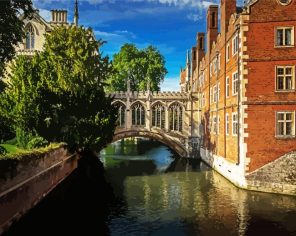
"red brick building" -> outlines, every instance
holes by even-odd
[[[210,5],[207,14],[207,33],[197,33],[197,46],[192,48],[190,68],[192,68],[189,81],[188,91],[198,95],[199,99],[198,111],[199,135],[202,139],[201,150],[202,158],[234,183],[245,187],[247,176],[275,161],[296,150],[295,122],[296,102],[295,77],[296,55],[295,38],[296,16],[296,0],[255,0],[247,1],[243,7],[237,7],[236,0],[221,0],[220,11],[220,33],[218,29],[219,8],[215,5]]]

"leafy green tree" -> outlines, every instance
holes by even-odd
[[[34,12],[31,0],[1,0],[0,3],[0,76],[2,75],[4,68],[6,62],[12,59],[15,53],[15,47],[14,47],[17,43],[21,41],[24,35],[23,28],[23,21],[19,17],[22,13],[25,18]]]
[[[131,89],[136,91],[145,90],[149,87],[151,91],[160,91],[160,84],[164,79],[165,75],[167,74],[167,70],[165,67],[165,59],[155,47],[149,46],[142,50],[138,49],[135,45],[131,44],[126,44],[121,47],[120,53],[114,55],[114,58],[112,63],[113,67],[114,73],[112,73],[108,81],[108,91],[126,91],[126,80],[129,78],[131,82]]]
[[[111,98],[106,97],[103,87],[103,82],[105,81],[111,70],[110,64],[108,58],[102,56],[98,50],[103,43],[95,41],[91,30],[72,26],[74,27],[57,27],[51,34],[46,36],[46,42],[44,46],[44,51],[36,55],[32,58],[19,57],[15,63],[15,68],[11,77],[11,85],[6,89],[2,100],[10,116],[14,122],[15,129],[18,128],[34,135],[39,135],[49,141],[61,142],[62,141],[66,142],[72,147],[87,149],[98,150],[112,140],[113,134],[116,124],[116,116],[117,112],[115,107],[111,106]]]

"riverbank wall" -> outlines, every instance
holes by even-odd
[[[77,154],[70,154],[64,144],[45,153],[26,154],[19,159],[15,159],[1,160],[0,165],[1,172],[0,175],[0,235],[9,228],[13,222],[18,220],[45,197],[52,190],[70,174],[77,168],[78,158]]]

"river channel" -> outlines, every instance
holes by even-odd
[[[71,235],[97,235],[157,235],[162,236],[187,235],[216,236],[245,235],[278,235],[296,235],[296,197],[247,191],[237,188],[202,162],[180,158],[168,148],[157,142],[141,139],[119,141],[110,145],[100,153],[100,159],[104,166],[106,182],[104,189],[96,183],[83,182],[79,177],[71,177],[56,190],[52,193],[9,231],[6,235],[42,235],[47,234],[52,235],[61,232]]]

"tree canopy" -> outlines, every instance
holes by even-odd
[[[114,72],[107,81],[108,83],[107,89],[110,91],[126,91],[126,82],[129,78],[131,82],[131,89],[136,91],[145,90],[149,87],[151,91],[160,91],[160,84],[164,79],[164,78],[167,73],[167,69],[165,67],[165,59],[155,47],[149,46],[143,49],[139,49],[133,44],[126,44],[121,47],[120,52],[114,55],[112,63]]]
[[[101,55],[98,50],[103,43],[95,41],[91,30],[72,26],[74,27],[57,27],[50,34],[46,36],[46,42],[44,46],[44,51],[32,57],[21,56],[16,59],[10,80],[10,86],[8,86],[2,95],[1,101],[2,109],[0,113],[5,113],[8,118],[10,117],[15,129],[20,129],[43,137],[49,141],[61,142],[62,141],[67,142],[71,147],[75,146],[77,147],[98,150],[112,140],[113,134],[115,128],[117,112],[115,107],[111,105],[111,98],[106,97],[102,84],[106,79],[110,72],[110,63],[108,58]]]
[[[19,17],[22,13],[26,17],[34,12],[31,0],[1,0],[0,3],[0,77],[3,72],[4,68],[6,62],[12,59],[15,53],[15,47],[14,47],[17,43],[21,41],[24,34],[23,29],[23,21]]]

